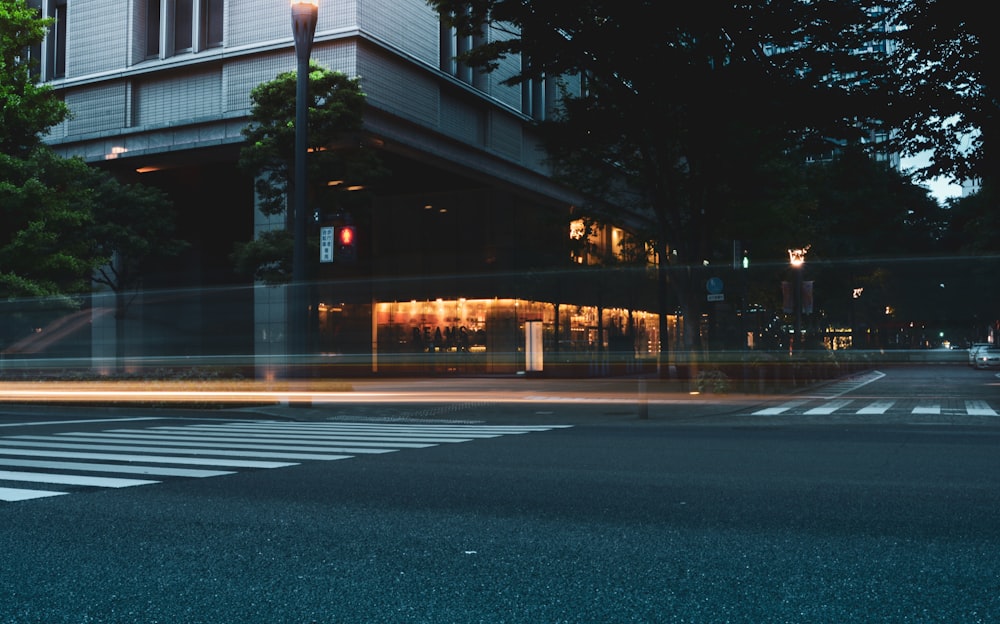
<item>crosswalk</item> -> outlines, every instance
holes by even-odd
[[[89,488],[122,488],[155,484],[167,478],[206,478],[232,474],[240,470],[284,468],[311,461],[331,461],[384,453],[564,428],[569,425],[494,425],[344,422],[226,421],[222,422],[111,429],[95,432],[64,432],[41,435],[12,435],[0,437],[0,502],[12,502],[63,495]]]
[[[922,416],[947,415],[957,415],[997,417],[1000,413],[985,400],[929,400],[925,401],[910,399],[901,400],[885,399],[867,399],[821,398],[819,399],[797,399],[784,402],[778,405],[762,408],[752,412],[752,416],[771,416],[788,415],[821,416],[850,414],[864,416],[876,416],[891,413],[901,413]]]

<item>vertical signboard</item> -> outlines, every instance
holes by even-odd
[[[320,263],[332,263],[334,259],[334,228],[329,226],[320,227],[319,259]]]
[[[526,346],[525,350],[526,358],[526,372],[541,372],[543,368],[543,323],[539,320],[525,322],[525,332]]]

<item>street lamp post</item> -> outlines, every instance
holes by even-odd
[[[291,0],[292,25],[297,63],[294,172],[293,189],[293,262],[292,266],[293,292],[289,323],[290,352],[301,355],[306,352],[308,319],[307,282],[308,277],[306,248],[307,216],[306,198],[307,170],[308,80],[310,58],[317,21],[319,0]]]
[[[795,319],[794,332],[795,330],[792,348],[792,353],[801,351],[801,345],[802,305],[802,289],[803,285],[802,272],[806,254],[810,246],[807,246],[799,249],[788,249],[789,261],[794,273],[794,289],[793,300]]]

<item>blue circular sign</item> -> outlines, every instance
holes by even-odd
[[[707,280],[706,284],[706,288],[709,294],[718,294],[722,293],[724,287],[723,282],[720,278],[716,277],[712,277]]]

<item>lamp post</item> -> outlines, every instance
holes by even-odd
[[[800,351],[802,311],[802,288],[803,284],[802,275],[802,269],[809,246],[798,249],[788,249],[789,261],[794,273],[794,291],[793,300],[795,317],[794,336],[794,340],[792,346],[792,352]]]
[[[308,80],[310,58],[317,21],[319,0],[291,0],[292,26],[297,62],[294,172],[293,189],[293,261],[292,266],[293,292],[289,323],[290,352],[303,355],[306,351],[308,318],[306,233],[307,229],[306,202],[307,168]]]

